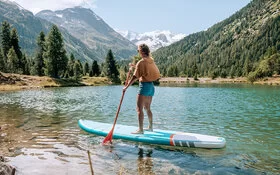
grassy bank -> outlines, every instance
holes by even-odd
[[[210,78],[198,78],[198,80],[194,80],[193,78],[179,77],[165,77],[160,79],[159,81],[161,85],[177,85],[196,84],[239,84],[237,83],[245,84],[249,84],[268,85],[280,85],[280,76],[278,75],[276,76],[264,78],[254,82],[254,83],[249,82],[246,77],[230,78],[218,78],[214,79]]]
[[[77,81],[73,79],[60,79],[52,78],[45,76],[41,77],[37,76],[33,76],[16,74],[12,74],[2,73],[2,75],[0,78],[0,91],[9,91],[25,89],[39,88],[56,87],[78,86],[89,86],[106,85],[110,84],[110,81],[105,77],[92,77],[86,76],[82,77],[79,81]]]
[[[79,81],[72,79],[57,79],[44,76],[43,77],[14,74],[1,73],[0,78],[0,91],[9,91],[26,89],[39,88],[55,87],[80,86],[89,86],[108,85],[112,83],[105,77],[92,77],[86,76],[82,77]],[[193,78],[179,77],[164,77],[159,80],[160,84],[164,86],[175,85],[198,84],[227,84],[231,83],[238,84],[236,83],[251,84],[245,77],[233,78],[234,79],[228,78],[218,78],[214,79],[208,78],[198,78],[198,80],[194,80]],[[280,76],[268,77],[257,81],[252,84],[267,85],[273,85],[280,86]]]

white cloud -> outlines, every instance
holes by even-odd
[[[40,11],[43,10],[61,10],[66,8],[70,8],[76,6],[80,6],[92,9],[96,8],[95,2],[97,1],[95,0],[13,0],[26,9],[33,12],[35,14]]]

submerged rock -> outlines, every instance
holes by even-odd
[[[0,156],[0,175],[15,175],[15,171],[16,171],[14,167],[5,163],[4,164],[5,158],[2,156]]]

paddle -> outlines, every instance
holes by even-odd
[[[108,134],[104,139],[102,143],[104,145],[108,144],[109,141],[111,145],[112,143],[112,139],[113,133],[116,123],[118,116],[121,106],[124,96],[125,92],[124,90],[122,93],[122,95],[118,108],[114,122],[113,126],[111,130]],[[128,71],[125,83],[125,85],[127,85],[131,70],[130,68],[129,71]]]

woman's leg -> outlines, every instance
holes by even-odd
[[[143,111],[144,103],[145,96],[143,96],[139,94],[137,96],[137,107],[136,107],[138,118],[138,122],[139,130],[135,132],[132,133],[134,134],[139,134],[143,133],[143,127],[144,115]]]
[[[151,107],[152,100],[152,96],[145,96],[144,99],[145,97],[144,103],[144,107],[147,113],[149,121],[149,125],[147,129],[148,130],[153,131],[153,115],[150,107]]]

